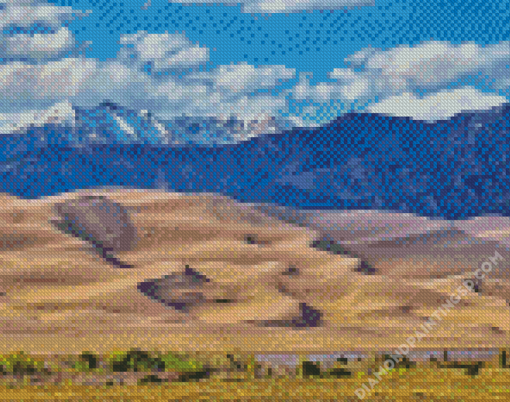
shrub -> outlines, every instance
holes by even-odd
[[[179,357],[175,354],[171,352],[167,352],[158,358],[165,364],[165,369],[169,370],[182,371],[200,371],[204,368],[202,363],[198,361],[192,359],[188,360],[184,360]]]
[[[404,356],[400,359],[398,359],[398,361],[393,360],[395,363],[395,369],[404,368],[408,369],[416,367],[416,362],[409,360],[409,358]],[[383,365],[386,360],[392,359],[391,355],[387,354],[383,355],[382,364],[383,362]]]
[[[85,371],[94,370],[98,368],[98,357],[90,352],[86,351],[84,351],[79,357],[80,360],[72,365],[73,368],[80,371]]]
[[[343,378],[351,377],[352,376],[352,372],[344,368],[333,368],[328,370],[327,370],[325,374],[326,377]]]
[[[138,381],[138,384],[143,385],[141,384],[156,383],[161,383],[165,381],[161,379],[158,376],[154,375],[148,375]]]
[[[260,368],[260,366],[257,362],[254,355],[250,355],[248,359],[247,366],[246,365],[247,379],[250,380],[254,380],[256,376],[256,372],[257,368]]]
[[[191,359],[185,359],[172,352],[152,354],[146,351],[142,351],[137,349],[132,349],[127,352],[120,352],[116,351],[109,354],[107,358],[111,370],[117,372],[126,372],[131,371],[138,372],[155,370],[162,371],[166,370],[184,372],[199,372],[204,368],[201,362]],[[90,356],[86,358],[90,361]]]
[[[0,371],[4,374],[11,374],[20,376],[31,375],[41,372],[45,370],[44,361],[38,359],[34,359],[29,356],[22,351],[4,356],[0,356]]]
[[[510,359],[509,352],[506,350],[502,349],[500,352],[499,356],[500,366],[502,368],[510,368]]]
[[[469,375],[474,376],[478,375],[480,369],[484,367],[484,363],[482,361],[470,362],[460,362],[455,361],[451,362],[446,362],[439,365],[439,367],[443,368],[466,369],[466,373]]]
[[[303,377],[308,378],[306,377],[315,376],[320,376],[321,374],[320,365],[317,361],[317,363],[309,361],[303,361],[302,364],[302,369]]]
[[[133,349],[128,352],[123,354],[114,356],[111,360],[111,367],[114,372],[124,372],[133,371],[135,372],[153,370],[151,369],[165,370],[165,363],[160,359],[151,357],[149,353],[141,350]]]
[[[210,371],[204,369],[204,370],[194,372],[186,373],[180,375],[178,381],[184,382],[199,381],[199,380],[209,378],[210,374]]]

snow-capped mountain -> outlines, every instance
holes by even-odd
[[[76,108],[69,102],[58,103],[38,114],[15,115],[16,122],[3,122],[2,134],[23,135],[33,136],[40,143],[97,144],[101,143],[148,144],[186,144],[190,145],[201,144],[225,144],[239,142],[260,134],[275,133],[280,130],[272,116],[261,116],[258,120],[244,121],[235,116],[215,117],[180,116],[170,120],[158,120],[149,110],[133,111],[112,102],[106,101],[91,109]]]
[[[15,114],[11,121],[6,120],[1,128],[3,134],[11,133],[14,134],[22,134],[31,128],[47,126],[59,126],[74,127],[76,119],[74,107],[68,102],[62,102],[56,104],[40,113],[25,113]]]
[[[246,121],[232,115],[225,118],[209,117],[182,116],[170,121],[162,121],[169,133],[170,137],[175,143],[184,144],[227,144],[240,142],[262,134],[269,134],[281,131],[274,118],[266,115],[259,117],[261,118]]]
[[[397,117],[373,113],[347,113],[318,128],[295,128],[273,134],[268,132],[233,144],[225,144],[212,147],[201,145],[201,138],[211,138],[211,127],[225,139],[231,139],[251,127],[233,117],[221,119],[201,119],[184,116],[171,122],[161,122],[148,111],[133,113],[111,103],[103,103],[93,110],[84,111],[74,107],[75,121],[66,121],[57,127],[54,123],[27,129],[26,134],[0,135],[0,191],[23,196],[33,197],[80,188],[104,186],[125,186],[137,188],[166,188],[170,191],[213,192],[223,194],[244,202],[281,204],[299,208],[326,209],[381,209],[419,214],[423,216],[459,219],[490,213],[510,215],[510,104],[505,104],[488,111],[462,112],[449,119],[430,123],[406,117]],[[263,122],[253,122],[252,127],[261,129]],[[86,145],[75,146],[77,139]],[[150,143],[150,138],[156,138],[159,142]]]

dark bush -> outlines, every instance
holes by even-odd
[[[37,368],[32,364],[20,361],[18,361],[13,364],[13,374],[15,375],[19,375],[23,376],[24,375],[32,375],[37,373]]]
[[[395,363],[395,367],[396,369],[401,368],[405,368],[407,369],[416,367],[416,363],[412,361],[408,360],[410,359],[406,357],[405,356],[400,359],[397,360],[399,361],[395,361],[390,355],[385,354],[383,357],[383,363],[387,360],[393,360]]]
[[[118,360],[114,360],[112,363],[112,370],[115,372],[127,372],[132,370],[133,372],[145,371],[153,369],[164,370],[165,368],[165,363],[160,359],[151,357],[147,352],[134,349],[130,350],[132,351],[127,352],[125,356]]]
[[[157,383],[161,383],[165,381],[161,379],[158,376],[154,375],[148,375],[138,381],[139,384]]]
[[[292,276],[299,275],[299,270],[297,267],[293,266],[289,266],[282,274],[283,275]]]
[[[210,377],[210,371],[206,370],[202,370],[204,371],[200,371],[189,373],[181,374],[178,379],[178,381],[183,382],[187,382],[198,381],[202,379],[206,379]]]
[[[482,361],[472,362],[460,362],[454,361],[452,362],[446,362],[442,364],[439,365],[439,367],[443,368],[466,369],[466,372],[468,375],[475,376],[479,374],[479,370],[484,367],[484,363]]]
[[[224,304],[233,303],[233,300],[231,299],[215,299],[214,302],[217,303]]]
[[[4,374],[12,374],[18,376],[32,375],[38,373],[41,369],[43,367],[43,363],[40,361],[36,361],[32,359],[22,351],[8,355],[4,357],[0,355],[0,371]]]
[[[80,359],[85,362],[88,366],[89,369],[94,369],[98,368],[98,359],[95,355],[90,352],[85,351],[80,355]]]
[[[302,364],[303,372],[303,376],[306,377],[315,376],[319,376],[321,375],[321,371],[318,363],[316,363],[309,361],[304,361]]]
[[[333,368],[326,371],[326,375],[329,377],[341,378],[350,377],[352,374],[352,372],[347,370],[348,369],[340,368]]]
[[[510,363],[508,358],[508,354],[506,350],[502,350],[499,359],[501,368],[510,368]]]
[[[252,245],[257,244],[257,241],[256,236],[250,235],[246,235],[245,238],[245,242]]]

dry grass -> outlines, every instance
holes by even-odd
[[[384,360],[382,355],[374,355],[363,361],[340,362],[334,365],[349,371],[351,375],[339,378],[327,377],[328,370],[321,370],[321,376],[308,377],[304,371],[298,369],[295,376],[274,378],[255,376],[255,368],[259,365],[253,356],[239,355],[207,355],[202,358],[203,364],[213,362],[223,369],[233,361],[240,364],[241,370],[231,370],[228,376],[214,375],[209,379],[189,382],[149,383],[145,385],[97,385],[91,386],[75,385],[70,380],[57,384],[28,385],[30,381],[20,382],[15,386],[0,386],[0,401],[44,400],[49,401],[85,401],[100,400],[123,401],[153,400],[178,401],[352,401],[360,400],[355,392],[364,385],[371,391],[364,395],[363,401],[381,401],[385,400],[404,401],[422,400],[433,401],[471,401],[480,400],[493,401],[510,400],[510,366],[508,360],[509,350],[502,351],[490,361],[481,363],[481,368],[476,375],[469,374],[465,368],[457,368],[454,362],[401,362],[398,367],[378,378],[375,374]],[[97,361],[113,361],[123,355],[111,353],[100,357]],[[69,357],[61,358],[59,362],[69,361]],[[180,359],[185,362],[185,356],[181,354]],[[478,362],[464,363],[472,366]],[[25,360],[32,358],[25,354]],[[42,361],[39,357],[32,361]]]
[[[110,400],[119,401],[155,400],[174,401],[196,401],[200,400],[223,401],[351,401],[359,400],[354,392],[369,381],[369,375],[354,379],[295,379],[253,380],[249,382],[227,382],[220,380],[210,380],[198,383],[176,383],[160,385],[113,387],[81,386],[50,386],[40,389],[29,387],[21,389],[0,389],[0,400],[5,401],[37,400],[68,401]],[[371,401],[380,401],[390,399],[397,401],[426,400],[476,401],[483,400],[494,401],[508,400],[510,396],[510,371],[502,369],[487,369],[475,378],[443,369],[431,369],[393,373],[387,376],[364,400]]]

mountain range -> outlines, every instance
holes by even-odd
[[[234,115],[225,118],[189,116],[185,115],[176,117],[171,120],[165,120],[157,119],[149,110],[134,111],[109,101],[104,101],[94,108],[86,109],[74,106],[68,102],[58,103],[38,115],[30,115],[30,119],[18,124],[10,124],[7,128],[3,128],[4,134],[32,136],[40,143],[49,144],[70,144],[79,145],[108,143],[131,144],[135,143],[144,144],[179,145],[235,143],[255,135],[276,131],[276,125],[274,118],[262,117],[260,123],[258,120],[244,121]]]
[[[508,165],[510,142],[510,103],[484,111],[465,111],[445,120],[429,122],[381,114],[358,112],[346,113],[318,128],[294,128],[283,131],[273,119],[246,123],[232,116],[225,120],[184,116],[171,122],[157,120],[149,111],[135,112],[106,101],[92,111],[66,106],[39,119],[37,125],[21,127],[0,137],[0,191],[27,198],[35,198],[80,188],[120,186],[139,188],[164,188],[170,191],[220,193],[244,202],[269,203],[304,209],[373,209],[412,213],[428,217],[454,220],[489,214],[510,216],[510,171]]]

